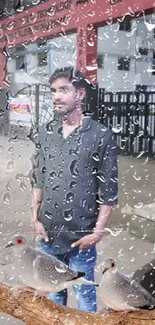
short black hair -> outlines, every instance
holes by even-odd
[[[78,89],[79,88],[86,88],[87,84],[84,74],[81,71],[77,70],[73,67],[72,67],[68,66],[70,67],[65,67],[58,69],[57,68],[51,76],[49,80],[50,85],[56,80],[60,78],[64,78],[66,79],[73,84],[74,87]]]

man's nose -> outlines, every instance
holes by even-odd
[[[62,95],[59,91],[57,91],[54,93],[54,97],[56,101],[57,100],[61,99]]]

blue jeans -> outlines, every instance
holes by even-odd
[[[45,243],[41,241],[41,250],[45,251],[48,255],[53,255],[57,258],[62,261],[70,267],[75,270],[86,273],[85,277],[87,280],[94,281],[94,271],[96,263],[96,248],[95,246],[91,248],[88,250],[82,250],[76,249],[66,254],[54,255],[53,252],[52,247],[48,247]],[[96,290],[95,286],[87,285],[81,284],[83,285],[75,285],[74,284],[73,289],[76,295],[77,305],[78,303],[78,309],[82,311],[96,312],[97,310],[96,294]],[[56,303],[63,305],[67,305],[67,289],[66,289],[59,292],[53,293],[49,295],[50,296],[48,297]]]

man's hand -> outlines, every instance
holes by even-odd
[[[31,222],[32,228],[36,234],[41,236],[45,239],[46,243],[48,241],[48,237],[45,229],[42,223],[38,220],[37,219],[37,215],[36,211],[32,206],[31,211]]]
[[[94,234],[90,234],[83,237],[79,240],[75,242],[71,245],[72,248],[79,247],[79,249],[88,249],[92,246],[96,245],[102,238],[102,237],[97,234],[93,233]]]
[[[36,234],[42,236],[47,243],[49,240],[45,229],[43,225],[40,221],[36,220],[34,221],[32,221],[32,227],[33,229]]]

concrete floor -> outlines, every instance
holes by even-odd
[[[155,240],[154,222],[144,218],[134,215],[134,209],[142,208],[143,205],[155,202],[155,174],[154,161],[149,161],[146,157],[134,158],[118,155],[119,173],[119,203],[113,212],[111,219],[108,224],[102,242],[99,243],[97,248],[98,252],[98,258],[96,270],[96,280],[99,281],[101,274],[102,262],[105,257],[112,256],[116,258],[119,267],[125,274],[131,274],[146,264],[155,259],[155,248],[154,244]],[[18,232],[26,235],[33,244],[36,245],[36,239],[30,227],[30,215],[31,197],[29,179],[29,174],[31,167],[30,159],[34,151],[34,145],[30,142],[25,140],[12,141],[6,137],[0,137],[0,195],[1,199],[0,206],[1,215],[0,226],[0,260],[4,259],[4,247],[13,234]],[[7,325],[22,323],[8,316],[0,314],[0,325],[9,324]],[[75,297],[70,289],[69,294],[69,306],[76,307]],[[98,301],[98,307],[99,311],[103,307],[99,298]],[[5,271],[9,273],[9,267],[7,264]],[[0,281],[3,281],[3,276],[1,272]]]

